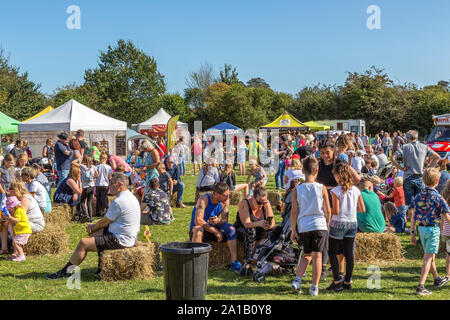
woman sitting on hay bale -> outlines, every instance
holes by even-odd
[[[238,212],[236,216],[236,221],[234,226],[236,230],[238,240],[243,243],[244,249],[244,266],[241,271],[241,275],[247,275],[252,273],[250,262],[250,257],[256,245],[260,243],[266,239],[270,230],[274,228],[275,224],[271,205],[267,198],[268,194],[264,187],[257,187],[254,191],[253,196],[248,199],[244,199],[240,202]]]
[[[141,204],[141,225],[168,224],[174,219],[170,205],[170,201],[168,195],[162,190],[160,188],[159,180],[155,176],[150,182],[150,192],[144,195]]]
[[[83,262],[86,257],[88,252],[93,252],[97,251],[99,256],[99,263],[96,275],[100,275],[101,271],[101,255],[104,250],[111,250],[122,249],[135,246],[140,228],[140,208],[139,203],[135,196],[128,190],[129,179],[122,173],[113,173],[109,189],[112,194],[118,196],[111,204],[105,216],[100,221],[95,224],[90,224],[85,228],[90,237],[81,239],[75,251],[67,264],[62,269],[55,273],[46,275],[46,279],[54,279],[70,277],[73,266],[78,266]]]
[[[72,166],[69,173],[68,177],[63,180],[58,186],[53,199],[53,203],[67,204],[72,207],[76,206],[80,202],[80,198],[82,193],[81,172],[80,168],[76,166]]]

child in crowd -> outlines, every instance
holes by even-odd
[[[143,163],[142,162],[142,160],[139,156],[140,153],[139,150],[135,150],[132,155],[130,159],[130,165],[133,166],[139,164]]]
[[[100,163],[97,167],[98,176],[95,183],[96,191],[96,215],[99,216],[104,216],[104,215],[108,209],[108,194],[109,182],[111,178],[113,172],[111,167],[107,164],[108,158],[107,153],[102,153],[100,157]]]
[[[82,218],[81,216],[80,222],[92,222],[92,214],[93,212],[92,203],[94,195],[95,180],[98,178],[98,174],[97,169],[93,164],[92,158],[88,155],[84,155],[82,163],[80,166],[81,172],[82,188],[83,188],[79,205],[78,210],[82,209],[81,210]]]
[[[335,154],[337,159],[339,159],[343,160],[348,164],[350,164],[350,161],[348,155],[346,154],[347,150],[352,148],[352,144],[350,138],[345,134],[341,134],[336,141],[335,150]]]
[[[406,224],[405,221],[405,217],[399,213],[398,209],[393,202],[386,202],[383,207],[387,223],[387,228],[386,226],[385,232],[390,233],[401,233],[405,232],[405,228]]]
[[[441,239],[446,249],[447,256],[446,259],[446,277],[445,277],[447,281],[450,280],[450,222],[448,221],[443,217],[441,219]],[[449,206],[450,206],[450,180],[449,180],[446,185],[443,191],[443,196]]]
[[[368,174],[372,176],[375,176],[377,174],[378,168],[378,163],[376,161],[372,161],[371,164],[371,168],[370,166]]]
[[[2,164],[0,168],[0,193],[5,195],[8,191],[11,184],[15,181],[14,160],[14,156],[11,154],[6,154],[3,160]]]
[[[291,286],[296,292],[301,292],[302,277],[311,261],[313,262],[312,283],[309,293],[314,296],[318,296],[318,284],[320,279],[322,268],[322,252],[325,248],[328,236],[328,227],[331,216],[331,211],[326,186],[315,182],[318,174],[319,164],[317,160],[311,157],[307,157],[303,162],[303,171],[305,175],[305,182],[294,189],[292,197],[291,220],[291,239],[303,244],[303,249],[304,255],[299,261],[295,279]]]
[[[22,153],[16,160],[15,172],[16,178],[17,180],[21,180],[21,172],[23,168],[25,168],[28,162],[28,157],[26,153]]]
[[[32,167],[25,167],[22,171],[21,176],[22,180],[25,184],[28,191],[34,198],[37,202],[43,215],[45,213],[47,205],[47,201],[51,201],[46,189],[41,183],[35,180],[36,174]]]
[[[249,186],[250,190],[252,190],[257,186],[264,187],[268,180],[265,172],[263,168],[258,164],[256,160],[251,159],[249,162],[250,171],[246,182]],[[252,183],[250,183],[249,185],[249,182],[252,176],[255,178]]]
[[[26,260],[22,246],[26,245],[30,236],[32,232],[30,223],[27,216],[26,211],[21,205],[20,201],[14,196],[8,198],[6,202],[6,208],[9,212],[9,214],[3,213],[8,226],[13,226],[14,229],[10,228],[10,234],[13,240],[13,244],[14,250],[11,256],[9,256],[9,259],[15,262],[20,262]]]
[[[170,175],[166,170],[165,164],[162,161],[157,167],[157,168],[159,175],[159,181],[160,189],[166,193],[169,197],[169,198],[172,196],[173,192],[173,181]]]
[[[32,167],[35,171],[36,175],[36,181],[40,182],[45,188],[47,191],[50,196],[52,188],[50,183],[48,179],[42,172],[42,167],[40,164],[36,163],[35,162],[32,166]]]
[[[405,230],[406,223],[407,219],[406,217],[407,211],[407,207],[405,203],[405,199],[403,185],[403,178],[401,177],[398,177],[394,178],[394,190],[391,195],[387,196],[385,200],[391,201],[394,200],[398,213],[398,217],[400,218],[404,221],[403,225],[401,222],[392,225],[397,226],[401,229],[396,229],[395,233],[404,232]]]
[[[442,196],[435,189],[439,182],[440,176],[440,171],[436,168],[427,168],[423,174],[422,179],[426,187],[422,192],[416,195],[409,208],[412,212],[411,219],[411,243],[416,246],[416,240],[415,227],[418,222],[418,231],[421,242],[424,249],[424,253],[423,264],[419,284],[416,290],[416,295],[428,295],[433,293],[425,288],[425,282],[430,271],[434,278],[434,287],[439,288],[450,280],[446,277],[442,278],[438,275],[435,263],[435,256],[438,252],[439,247],[440,225],[443,218],[449,223],[450,221],[450,210],[448,205]]]
[[[359,189],[353,185],[354,181],[350,166],[342,161],[335,164],[333,171],[334,177],[338,185],[331,190],[332,200],[332,216],[329,231],[329,257],[332,268],[334,280],[327,289],[339,292],[345,289],[351,289],[351,283],[354,264],[354,247],[357,230],[357,212],[361,213],[365,213],[365,206]],[[346,265],[346,272],[344,282],[339,274],[339,264],[337,256],[342,249],[345,257]]]
[[[248,194],[248,184],[240,184],[236,185],[236,175],[233,169],[233,165],[230,163],[226,163],[225,168],[222,172],[220,177],[220,181],[226,183],[229,187],[231,192],[232,191],[239,191],[244,190],[244,198],[247,198]]]

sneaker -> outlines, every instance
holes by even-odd
[[[351,290],[352,286],[351,283],[353,282],[351,282],[348,284],[347,284],[343,282],[343,286],[342,284],[344,290]]]
[[[46,277],[47,280],[51,280],[64,278],[68,278],[72,275],[69,273],[63,273],[61,270],[57,272],[52,274],[47,274]]]
[[[318,287],[314,288],[311,286],[309,290],[310,295],[313,296],[318,296],[319,292],[319,291]]]
[[[12,261],[17,262],[21,262],[26,260],[26,259],[25,255],[21,254],[23,255],[19,255],[12,259]]]
[[[253,275],[253,270],[251,266],[251,265],[246,263],[240,270],[240,275],[243,276],[249,276]]]
[[[336,292],[340,292],[343,291],[343,282],[339,282],[338,284],[335,284],[334,280],[330,285],[331,286],[327,287],[327,290]]]
[[[322,270],[320,278],[320,280],[326,280],[327,278],[327,270],[325,269],[323,270]]]
[[[434,282],[433,286],[436,288],[439,288],[446,284],[450,279],[447,277],[439,277],[435,279],[434,278]]]
[[[242,266],[238,260],[235,260],[234,262],[230,264],[230,269],[231,271],[240,272],[240,271],[242,267]]]
[[[291,285],[291,288],[298,293],[301,293],[302,291],[302,282],[301,278],[297,278],[297,276]]]
[[[426,289],[423,285],[421,286],[419,285],[416,290],[416,295],[423,295],[423,296],[427,295],[431,295],[432,293],[432,292]]]

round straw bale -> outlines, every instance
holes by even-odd
[[[404,251],[402,247],[400,239],[396,234],[384,233],[379,234],[375,233],[358,233],[356,237],[355,250],[355,258],[357,261],[370,262],[379,260],[386,261],[390,261],[402,259],[404,258]]]
[[[114,281],[134,279],[148,280],[154,278],[160,267],[159,245],[156,243],[138,243],[137,245],[131,248],[104,251],[102,255],[101,278],[104,281]]]
[[[281,193],[278,191],[268,191],[268,197],[267,197],[272,207],[277,206],[281,201]]]
[[[62,226],[66,226],[68,224],[72,221],[73,221],[73,207],[71,207],[67,204],[53,204],[52,209],[53,210],[49,213],[44,214],[45,223],[48,224],[58,224]]]
[[[26,255],[41,255],[60,254],[66,252],[68,249],[68,236],[63,227],[59,224],[51,223],[47,223],[43,231],[31,235],[27,243],[24,247],[24,251]]]
[[[209,268],[214,270],[226,268],[231,262],[230,252],[228,247],[226,243],[222,242],[218,243],[210,242],[212,249],[209,253]],[[237,256],[239,261],[244,261],[244,253],[243,246],[241,242],[237,241]]]

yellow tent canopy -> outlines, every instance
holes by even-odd
[[[323,131],[328,130],[332,127],[326,125],[322,125],[313,121],[311,121],[303,123],[308,126],[313,131]]]
[[[54,110],[54,108],[50,106],[48,106],[48,107],[42,110],[42,111],[28,119],[22,122],[26,122],[39,117],[53,110]]]
[[[261,127],[261,129],[269,129],[290,130],[307,130],[310,128],[309,127],[298,120],[286,111],[283,114],[274,121],[273,122],[268,124]]]

